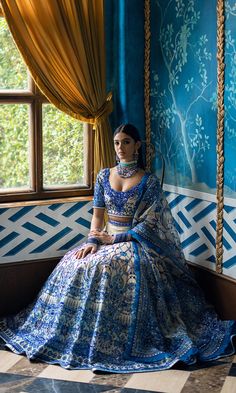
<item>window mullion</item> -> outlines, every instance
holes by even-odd
[[[34,182],[35,188],[36,193],[40,194],[42,192],[43,186],[43,172],[42,165],[43,161],[42,154],[42,104],[40,96],[36,95],[35,98],[33,112],[34,110],[34,121],[32,121],[34,140],[34,152],[33,169],[35,176]]]

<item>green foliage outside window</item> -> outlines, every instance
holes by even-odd
[[[84,157],[83,148],[84,144],[83,139],[84,134],[83,129],[83,124],[60,111],[50,104],[43,104],[43,137],[43,181],[45,186],[79,184],[83,183],[83,167]],[[0,104],[0,189],[18,187],[30,187],[30,167],[31,163],[30,156],[30,105],[22,102],[16,103],[7,103],[2,101]],[[4,91],[15,90],[27,90],[28,86],[28,75],[26,66],[23,61],[21,56],[15,45],[4,18],[0,18],[0,90]]]
[[[0,107],[0,188],[5,188],[20,187],[24,186],[29,188],[30,184],[29,173],[29,153],[28,155],[29,147],[28,126],[29,106],[25,104],[18,104],[20,105],[12,104],[7,105],[3,103]]]
[[[84,158],[83,149],[83,124],[77,120],[69,116],[58,110],[53,106],[49,104],[45,104],[43,107],[43,170],[44,186],[55,185],[60,185],[79,184],[83,183],[83,162]]]
[[[20,55],[18,50],[15,45],[5,19],[0,17],[0,89],[23,89],[21,90],[27,89],[28,83],[27,69],[21,56]]]

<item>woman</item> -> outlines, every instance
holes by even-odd
[[[59,363],[62,367],[74,369],[89,369],[125,373],[168,369],[179,360],[191,365],[197,361],[207,361],[235,353],[231,339],[235,335],[236,327],[235,321],[219,321],[212,307],[206,304],[202,293],[186,266],[170,210],[155,175],[145,172],[143,168],[140,139],[136,128],[128,123],[119,127],[114,134],[114,144],[118,162],[117,167],[101,170],[97,177],[94,196],[94,210],[89,237],[87,242],[66,254],[49,278],[34,304],[14,317],[5,319],[0,322],[0,335],[8,347],[17,353],[24,353],[31,359],[37,359],[50,363]],[[103,223],[105,208],[108,214],[108,222],[104,230]]]

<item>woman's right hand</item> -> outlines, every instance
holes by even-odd
[[[75,256],[77,259],[81,259],[83,258],[90,253],[92,254],[96,253],[97,249],[97,245],[93,244],[85,244],[83,248],[82,248],[77,251],[76,250]]]

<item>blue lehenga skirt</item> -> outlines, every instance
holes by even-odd
[[[50,276],[33,304],[15,316],[0,319],[0,335],[5,345],[17,354],[26,354],[29,359],[36,359],[52,364],[60,364],[63,368],[76,369],[89,369],[93,368],[113,372],[125,373],[168,369],[179,360],[191,365],[197,361],[208,361],[234,353],[232,338],[236,333],[236,325],[234,321],[220,321],[211,306],[206,303],[202,293],[186,266],[161,255],[135,241],[100,246],[97,253],[78,260],[74,254],[81,246],[67,253],[57,266]]]

